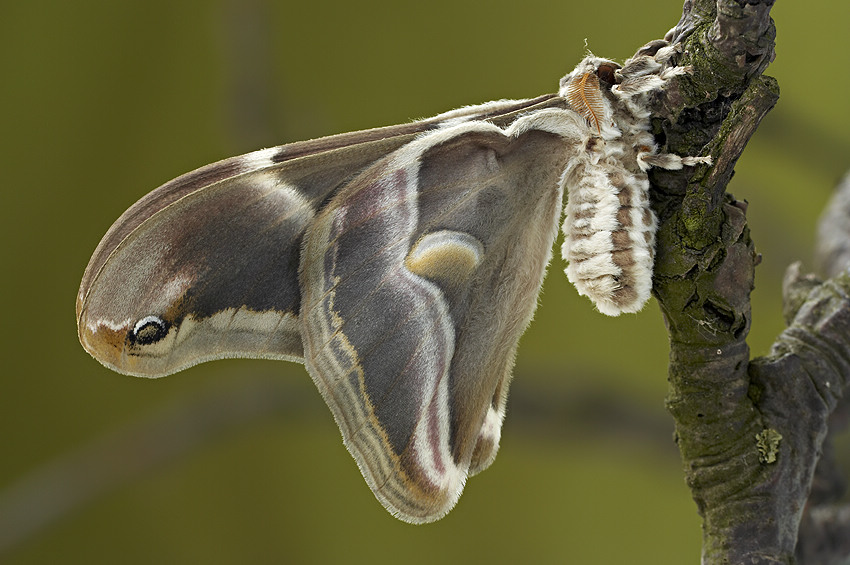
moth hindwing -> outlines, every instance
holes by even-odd
[[[417,523],[438,520],[454,506],[468,477],[488,467],[496,455],[517,343],[532,317],[557,230],[564,185],[569,189],[564,251],[570,279],[607,314],[638,310],[647,299],[651,280],[654,229],[645,170],[650,166],[681,167],[701,160],[658,154],[641,120],[649,120],[643,98],[679,72],[667,67],[668,52],[660,48],[641,52],[623,66],[590,56],[564,79],[561,93],[528,100],[492,102],[463,108],[417,122],[280,146],[221,161],[173,180],[139,200],[113,224],[96,249],[84,274],[77,300],[78,333],[82,345],[104,365],[121,373],[160,377],[205,361],[229,357],[271,358],[303,362],[332,413],[367,483],[385,507],[402,520]]]

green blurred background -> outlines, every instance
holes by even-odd
[[[12,504],[2,490],[41,477],[22,514],[0,516],[0,539],[43,510],[69,509],[0,556],[5,563],[458,563],[462,562],[679,563],[698,561],[701,525],[682,478],[670,420],[665,411],[667,339],[655,301],[639,315],[610,319],[600,315],[568,285],[558,258],[551,267],[535,322],[521,343],[500,455],[490,470],[470,480],[457,508],[436,525],[412,526],[393,520],[375,500],[340,441],[338,429],[301,365],[229,360],[200,366],[173,377],[152,381],[117,375],[98,365],[77,343],[73,303],[84,268],[99,239],[121,212],[150,189],[198,166],[256,148],[424,117],[463,105],[551,92],[590,46],[597,54],[623,60],[645,41],[661,36],[679,19],[681,0],[566,2],[545,1],[315,2],[160,0],[0,2],[2,221],[3,375],[0,381],[0,501]],[[780,278],[787,263],[802,258],[810,267],[815,222],[835,183],[850,164],[847,0],[813,3],[778,2],[773,14],[778,26],[777,59],[768,71],[780,81],[783,96],[742,157],[730,190],[748,202],[753,236],[765,260],[758,269],[751,348],[763,354],[781,327]],[[102,449],[50,483],[49,468],[87,451],[94,440]],[[70,504],[83,487],[102,491],[83,505]],[[168,419],[189,409],[190,427]],[[175,454],[157,463],[158,448]],[[110,482],[113,469],[129,479]],[[161,430],[152,435],[127,429]]]

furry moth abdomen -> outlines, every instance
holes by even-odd
[[[658,154],[650,128],[647,93],[662,88],[669,78],[687,72],[683,67],[663,67],[675,50],[664,42],[653,42],[642,49],[621,68],[615,63],[591,55],[583,60],[572,73],[562,79],[559,93],[587,122],[587,140],[584,151],[574,158],[563,174],[569,197],[563,229],[565,239],[561,253],[568,263],[566,274],[581,295],[588,296],[602,313],[613,316],[640,310],[650,296],[657,220],[650,206],[647,170],[652,166],[673,169],[702,162],[710,163],[710,158],[683,158],[669,154]]]
[[[655,242],[656,218],[649,205],[649,184],[647,178],[621,170],[614,163],[597,163],[577,178],[566,177],[570,195],[568,201],[564,226],[565,240],[561,253],[569,263],[566,269],[567,276],[580,293],[592,299],[601,313],[609,315],[639,311],[650,295]]]

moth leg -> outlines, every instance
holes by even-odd
[[[644,46],[631,58],[626,61],[623,67],[615,72],[620,82],[612,87],[612,93],[620,99],[627,99],[645,93],[656,91],[662,89],[668,81],[674,77],[689,73],[693,69],[689,67],[667,66],[672,56],[679,51],[679,45],[671,45],[663,40],[656,40]]]
[[[686,166],[694,166],[698,164],[712,164],[712,158],[709,156],[700,157],[686,156],[684,157],[669,153],[655,154],[648,152],[639,152],[637,158],[637,162],[642,171],[646,171],[652,167],[657,167],[669,170],[679,170]]]
[[[616,74],[620,77],[624,78],[633,77],[655,72],[663,67],[680,49],[680,44],[672,44],[665,40],[653,40],[642,47],[630,58],[625,61],[622,68],[618,70]]]

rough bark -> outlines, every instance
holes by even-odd
[[[785,287],[787,329],[779,336],[768,356],[751,360],[746,341],[751,322],[749,298],[759,257],[755,252],[745,218],[746,206],[725,192],[736,161],[761,120],[779,98],[777,82],[761,74],[773,58],[774,26],[769,16],[772,0],[687,0],[681,20],[670,34],[684,47],[680,63],[693,65],[694,74],[667,92],[659,103],[657,134],[667,141],[667,151],[695,155],[705,145],[715,164],[683,174],[661,172],[653,174],[656,210],[661,220],[654,286],[670,335],[670,354],[668,408],[676,422],[676,437],[684,465],[686,479],[703,520],[703,563],[794,563],[798,535],[832,415],[840,405],[850,374],[850,275],[838,268],[826,282],[800,274],[798,266],[790,268]],[[824,535],[807,534],[803,539],[821,542],[848,517],[846,510],[806,512],[805,529]],[[832,502],[837,491],[834,468],[823,464],[825,500]],[[826,553],[813,558],[801,547],[799,555],[820,564]],[[836,557],[842,549],[827,542]]]

